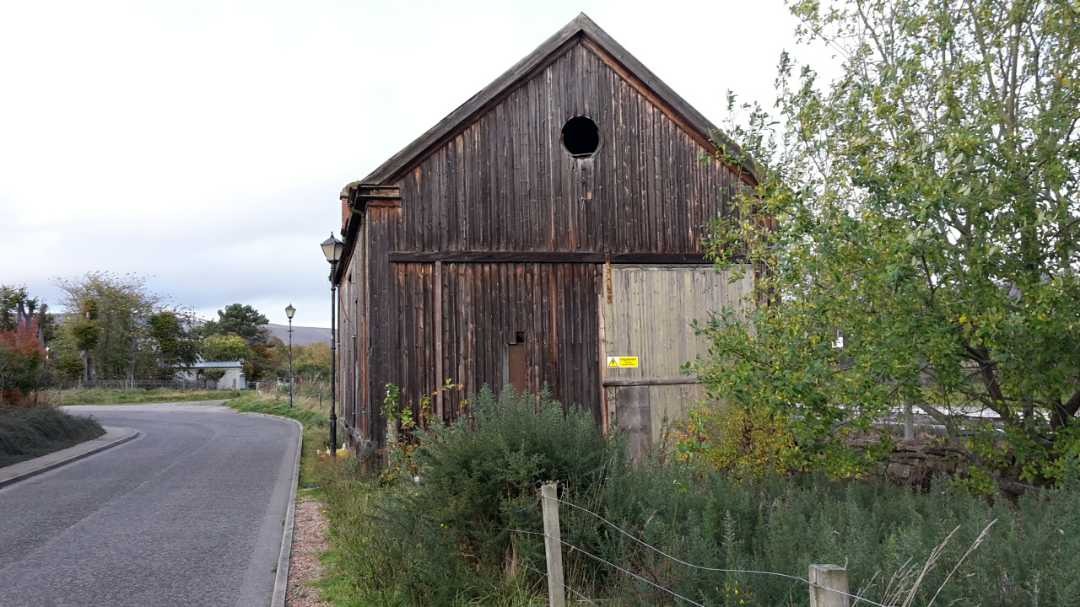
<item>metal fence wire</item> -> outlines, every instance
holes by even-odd
[[[833,588],[823,587],[802,576],[772,571],[714,567],[692,563],[674,556],[647,542],[602,516],[584,507],[559,498],[541,495],[540,500],[548,500],[575,509],[592,517],[645,548],[681,566],[706,572],[771,576],[783,578],[825,590],[852,599],[853,605],[864,604],[876,607],[894,607],[894,605],[880,603],[860,595]],[[519,529],[507,529],[511,532],[555,539],[571,550],[613,568],[623,574],[638,580],[688,604],[700,607],[706,607],[706,605],[687,597],[629,570],[559,538],[552,537],[542,532]]]

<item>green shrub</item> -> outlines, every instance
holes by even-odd
[[[591,510],[657,550],[652,550],[580,509],[559,505],[563,540],[702,604],[770,607],[809,604],[806,583],[785,576],[806,577],[810,563],[834,563],[848,566],[852,591],[883,603],[889,581],[914,567],[917,574],[936,547],[957,528],[914,594],[913,605],[926,605],[985,527],[996,520],[983,542],[962,562],[933,604],[962,606],[1071,605],[1080,594],[1070,555],[1080,552],[1080,481],[1066,481],[1060,489],[1036,492],[1013,503],[976,496],[951,483],[938,481],[925,494],[878,482],[833,480],[812,475],[741,480],[712,469],[669,461],[647,461],[632,467],[622,457],[619,442],[601,436],[588,412],[564,408],[547,398],[503,394],[498,400],[486,392],[478,398],[470,418],[418,434],[418,445],[413,451],[419,483],[408,477],[384,484],[345,473],[341,465],[325,483],[332,543],[329,586],[351,598],[343,603],[388,605],[541,604],[545,590],[541,511],[536,486],[546,480],[560,480],[561,499]],[[675,605],[679,601],[576,550],[563,549],[567,584],[588,597],[615,605]],[[779,576],[692,568],[670,557],[709,568],[776,572]],[[910,578],[892,586],[912,586]]]
[[[388,487],[357,489],[338,498],[346,508],[363,508],[369,514],[358,520],[347,513],[334,526],[363,527],[364,533],[351,533],[339,556],[350,567],[361,568],[357,574],[382,601],[418,605],[448,605],[481,601],[486,604],[496,600],[509,604],[524,591],[520,585],[536,585],[537,575],[508,576],[507,571],[544,570],[542,539],[512,531],[540,529],[539,483],[558,479],[568,494],[583,494],[603,484],[605,475],[620,459],[616,445],[602,436],[589,412],[573,408],[567,410],[547,396],[519,395],[507,390],[497,398],[486,388],[477,396],[469,415],[452,424],[417,432],[418,446],[411,452],[419,478],[399,478]],[[366,507],[348,501],[361,500]]]
[[[0,466],[5,466],[71,446],[83,441],[103,435],[105,430],[93,418],[69,415],[58,409],[49,407],[11,408],[0,407]]]

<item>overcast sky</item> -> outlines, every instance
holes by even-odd
[[[793,21],[780,0],[636,3],[625,0],[512,2],[206,1],[115,2],[107,0],[56,2],[0,1],[0,284],[22,284],[57,308],[60,302],[54,279],[99,270],[145,275],[152,290],[207,317],[230,302],[251,303],[275,322],[285,323],[284,306],[292,301],[299,325],[329,326],[328,269],[317,244],[340,227],[338,192],[346,182],[363,177],[583,11],[715,124],[725,120],[725,93],[729,88],[744,98],[772,102],[776,62],[782,49],[794,50]]]

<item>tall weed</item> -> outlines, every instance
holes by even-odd
[[[853,592],[878,602],[984,607],[1072,605],[1080,595],[1080,576],[1074,576],[1071,555],[1080,553],[1080,483],[1072,481],[1057,489],[1033,493],[1015,502],[987,500],[942,480],[923,494],[883,483],[835,480],[813,475],[743,480],[683,463],[651,460],[632,466],[623,457],[619,440],[601,436],[588,412],[564,408],[549,398],[506,393],[497,398],[485,390],[466,419],[418,433],[414,451],[416,475],[381,483],[342,472],[326,484],[333,544],[330,585],[353,593],[347,604],[424,605],[543,605],[545,567],[538,485],[546,480],[559,480],[562,538],[577,549],[563,549],[567,583],[576,593],[614,605],[674,605],[678,601],[657,585],[703,604],[770,607],[808,605],[807,572],[810,563],[833,563],[847,566]],[[629,577],[598,558],[635,572],[648,582]]]

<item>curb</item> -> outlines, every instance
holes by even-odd
[[[271,607],[284,607],[286,602],[294,529],[295,507],[300,463],[301,463],[304,426],[297,420],[281,416],[252,412],[241,412],[245,415],[255,415],[294,423],[299,429],[297,441],[297,447],[290,486],[289,499],[283,523],[282,540],[275,573],[275,580],[272,597],[270,603]]]
[[[60,467],[123,444],[141,436],[141,432],[129,428],[105,426],[106,433],[100,437],[61,450],[5,467],[0,469],[0,488],[5,487],[26,479]]]

